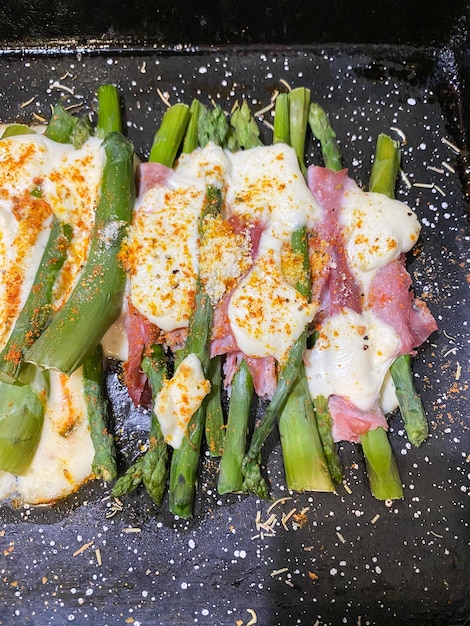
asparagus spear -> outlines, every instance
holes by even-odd
[[[211,457],[221,457],[223,452],[225,437],[225,426],[221,396],[222,390],[222,357],[219,355],[211,359],[209,367],[209,378],[211,385],[211,389],[207,399],[205,427],[205,435]]]
[[[92,464],[92,470],[97,478],[102,478],[106,483],[116,479],[117,472],[113,434],[108,432],[107,423],[108,407],[102,391],[103,365],[103,350],[99,344],[93,354],[84,361],[83,368],[84,395],[86,400],[91,438],[93,442],[95,452]]]
[[[281,93],[276,97],[275,106],[274,128],[273,133],[273,144],[278,143],[284,143],[290,145],[289,107],[289,95],[286,93]]]
[[[78,283],[68,300],[34,344],[26,351],[25,359],[43,368],[55,368],[69,375],[82,364],[84,360],[95,348],[110,325],[120,314],[123,289],[125,284],[125,275],[117,257],[125,230],[131,219],[134,195],[133,184],[133,150],[130,142],[118,133],[110,133],[102,143],[107,158],[102,175],[101,186],[89,256]]]
[[[16,321],[12,332],[6,344],[0,354],[0,380],[7,382],[12,382],[16,379],[23,364],[24,354],[26,350],[40,335],[48,321],[51,308],[52,292],[55,280],[67,256],[67,247],[71,237],[71,227],[61,223],[58,219],[54,218],[52,223],[49,238],[31,289],[25,304]]]
[[[190,517],[193,512],[195,489],[202,436],[204,430],[205,414],[205,401],[193,415],[188,426],[188,436],[184,438],[181,447],[174,450],[170,468],[170,485],[169,489],[170,503],[170,511],[174,514],[184,518]],[[202,281],[198,278],[197,282],[195,307],[190,320],[185,350],[187,354],[193,353],[197,355],[201,363],[204,374],[208,376],[210,357],[209,347],[212,322],[212,308],[209,296],[205,291]],[[219,188],[208,186],[205,201],[199,222],[199,230],[200,240],[204,238],[206,220],[216,216],[220,213],[222,202],[222,195]]]
[[[286,401],[289,394],[298,376],[304,352],[307,332],[305,330],[290,349],[287,360],[280,372],[276,389],[263,417],[255,429],[247,452],[243,460],[242,469],[244,476],[244,489],[249,492],[253,492],[263,498],[267,498],[267,486],[261,475],[259,464],[261,449]]]
[[[10,137],[19,135],[32,134],[36,134],[35,130],[28,126],[21,124],[9,124],[5,129],[1,137],[3,139]]]
[[[324,163],[326,168],[334,171],[338,171],[342,169],[342,159],[340,151],[336,141],[336,134],[330,123],[327,115],[323,108],[316,103],[311,103],[308,118],[310,127],[314,136],[320,141]]]
[[[318,430],[317,423],[307,382],[304,364],[299,365],[299,375],[287,399],[279,420],[279,426],[284,463],[288,488],[298,491],[334,491],[334,487],[332,482]],[[306,297],[310,297],[310,272],[307,230],[305,227],[296,230],[292,235],[292,249],[300,258],[297,267],[297,290]],[[305,336],[304,350],[307,345]]]
[[[33,458],[40,440],[44,419],[48,389],[48,374],[42,372],[33,366],[25,365],[21,374],[21,381],[11,384],[0,381],[0,470],[20,475],[26,471]]]
[[[118,498],[131,493],[141,485],[143,481],[143,467],[144,457],[140,456],[118,479],[111,490],[111,496]]]
[[[361,436],[361,443],[364,454],[370,485],[371,491],[375,498],[382,500],[386,500],[399,499],[403,497],[402,485],[397,466],[386,431],[380,427],[373,430],[369,430],[365,435]]]
[[[159,507],[162,502],[168,470],[168,448],[161,431],[158,419],[152,410],[149,437],[149,448],[143,457],[142,470],[142,475],[144,486],[155,504]],[[167,375],[166,359],[162,345],[155,344],[142,361],[142,369],[148,378],[152,391],[153,402],[162,387]]]
[[[241,106],[237,108],[231,113],[230,124],[235,131],[238,144],[242,149],[247,149],[263,145],[260,136],[260,131],[254,118],[252,117],[248,103],[244,99]]]
[[[71,143],[75,148],[79,148],[93,133],[92,127],[90,122],[86,117],[79,118],[67,112],[60,103],[54,106],[52,115],[45,131],[45,136],[54,141],[61,143]]]
[[[203,106],[199,100],[194,99],[191,104],[189,112],[190,114],[189,121],[184,138],[182,151],[185,153],[190,153],[199,147],[198,131],[199,123],[199,117]]]
[[[305,141],[308,122],[308,117],[310,101],[310,90],[303,87],[299,87],[289,92],[289,113],[290,135],[290,144],[296,153],[302,173],[305,175],[307,170],[305,163]]]
[[[218,493],[223,494],[242,491],[243,485],[242,463],[245,450],[253,388],[253,382],[251,374],[245,361],[243,360],[233,378],[231,389],[231,393],[224,448],[220,466],[218,481]]]
[[[97,91],[98,109],[98,114],[97,123],[95,131],[95,135],[104,139],[109,133],[114,132],[122,133],[122,118],[120,108],[119,95],[115,86],[110,84],[104,84],[99,86]]]
[[[181,144],[185,135],[187,126],[190,118],[190,110],[188,106],[181,103],[177,103],[166,110],[161,123],[155,135],[151,150],[149,157],[149,162],[157,162],[172,167]]]
[[[418,448],[428,435],[428,424],[421,400],[415,388],[411,368],[411,359],[409,355],[401,355],[395,360],[390,369],[391,376],[393,380],[400,409],[404,422],[409,441]],[[370,191],[382,193],[391,198],[395,197],[395,184],[400,160],[398,143],[385,134],[380,134],[377,139],[376,150],[374,161],[369,184]]]

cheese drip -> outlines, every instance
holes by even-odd
[[[321,217],[321,211],[307,187],[300,171],[294,150],[282,143],[232,154],[231,159],[232,166],[227,193],[227,203],[233,213],[247,214],[262,221],[265,227],[260,240],[258,254],[253,268],[234,291],[229,304],[228,315],[232,331],[241,350],[251,357],[274,356],[279,363],[285,360],[288,350],[299,337],[308,323],[312,320],[318,307],[318,303],[309,303],[283,276],[281,255],[283,245],[290,240],[292,234],[298,227],[311,226]]]
[[[200,361],[196,355],[191,353],[180,363],[171,379],[166,381],[162,389],[155,399],[154,411],[160,424],[165,441],[174,448],[179,448],[185,436],[187,436],[188,425],[192,417],[201,405],[205,397],[210,392],[210,382],[205,379]]]
[[[53,305],[58,308],[73,288],[87,255],[90,232],[94,222],[94,213],[99,191],[99,185],[104,164],[104,156],[99,138],[89,138],[79,150],[68,144],[59,144],[38,133],[1,139],[0,144],[0,263],[3,271],[0,275],[0,347],[6,342],[16,319],[28,296],[48,238],[48,231],[53,214],[73,227],[73,235],[68,254],[55,288]]]
[[[312,398],[321,395],[327,398],[332,394],[345,397],[361,410],[367,411],[372,409],[380,396],[385,377],[400,345],[400,339],[393,328],[368,311],[359,314],[348,308],[328,319],[322,326],[317,340],[313,348],[306,353],[306,370]]]
[[[183,156],[174,171],[169,173],[165,183],[153,186],[137,202],[129,238],[124,250],[124,262],[130,277],[130,290],[132,304],[153,323],[163,330],[168,331],[187,327],[194,303],[196,277],[198,272],[198,221],[204,202],[207,185],[223,186],[227,164],[223,150],[209,143],[205,148]]]

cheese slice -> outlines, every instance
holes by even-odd
[[[188,425],[192,417],[201,405],[205,397],[210,392],[210,382],[205,378],[199,358],[195,354],[191,353],[179,364],[172,378],[166,381],[162,389],[155,399],[154,411],[160,424],[165,441],[174,448],[180,448],[184,437],[188,435]]]
[[[370,312],[365,310],[361,315],[350,309],[345,310],[327,319],[320,329],[318,338],[313,348],[306,353],[306,372],[312,397],[336,395],[345,397],[362,410],[367,411],[373,408],[380,396],[388,370],[396,355],[401,343],[400,338],[392,327]],[[392,402],[387,394],[387,403]]]

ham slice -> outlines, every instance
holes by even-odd
[[[415,297],[411,288],[412,280],[405,266],[405,259],[403,254],[400,259],[392,262],[378,271],[371,284],[367,299],[367,306],[378,316],[394,328],[401,339],[400,354],[412,353],[415,348],[422,344],[437,327],[436,322],[426,304]]]
[[[378,405],[369,411],[362,411],[345,398],[333,395],[329,397],[328,404],[329,409],[333,422],[332,434],[335,442],[343,441],[360,442],[360,437],[369,431],[381,427],[388,431],[388,424],[386,419]]]
[[[124,381],[127,387],[129,395],[135,406],[149,406],[151,401],[151,391],[148,385],[147,378],[140,367],[145,349],[149,347],[156,342],[159,335],[159,330],[156,326],[152,324],[128,301],[128,308],[126,318],[126,332],[128,337],[129,349],[128,359],[123,365]]]
[[[145,163],[140,163],[137,169],[137,184],[138,194],[140,198],[143,197],[148,190],[155,186],[165,184],[171,175],[173,171],[172,169],[159,163],[149,162],[143,162]]]
[[[348,176],[346,169],[336,172],[317,166],[311,166],[308,170],[308,184],[313,196],[322,207],[323,215],[321,222],[316,227],[318,243],[323,241],[326,245],[325,250],[329,258],[329,263],[325,270],[327,274],[327,290],[323,292],[321,310],[328,309],[328,314],[333,315],[346,307],[360,313],[362,309],[361,300],[361,290],[350,269],[347,262],[342,235],[342,226],[340,222],[340,217],[344,194],[349,189],[356,185]]]
[[[320,330],[325,320],[349,308],[359,314],[364,310],[369,310],[395,330],[401,341],[397,356],[413,352],[437,327],[435,320],[424,302],[414,297],[411,278],[405,267],[405,254],[378,269],[370,284],[367,293],[363,293],[352,273],[345,251],[341,213],[346,191],[357,189],[357,185],[348,176],[346,170],[334,172],[315,166],[308,169],[308,182],[310,190],[323,209],[323,217],[317,228],[317,240],[323,240],[328,257],[328,280],[322,279],[320,310],[315,320],[316,328]],[[379,399],[369,411],[361,410],[345,397],[330,395],[328,402],[333,421],[333,434],[335,441],[345,440],[359,443],[361,435],[378,427],[388,428],[386,419],[379,405]]]

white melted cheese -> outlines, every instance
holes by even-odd
[[[229,172],[226,200],[231,213],[242,215],[248,214],[264,223],[267,228],[267,233],[281,241],[288,240],[292,232],[300,226],[311,226],[321,218],[321,208],[310,193],[299,167],[295,151],[285,144],[279,143],[269,146],[263,146],[227,154],[231,164]]]
[[[297,340],[307,325],[313,318],[317,309],[317,303],[310,303],[293,287],[286,282],[282,273],[279,253],[271,248],[264,252],[257,260],[253,268],[234,291],[228,309],[228,318],[239,348],[249,357],[261,357],[272,356],[282,363],[285,359],[290,346]]]
[[[410,250],[417,242],[420,231],[420,224],[414,212],[405,204],[381,194],[370,192],[364,192],[357,187],[353,187],[345,193],[340,220],[343,227],[343,235],[345,242],[345,249],[349,265],[353,273],[366,293],[376,271]]]
[[[99,139],[91,138],[79,149],[52,141],[40,134],[11,137],[0,141],[0,264],[4,271],[0,276],[0,347],[7,340],[15,319],[22,307],[30,290],[47,241],[52,214],[73,227],[73,235],[67,258],[55,289],[55,306],[59,306],[73,287],[87,255],[90,231],[93,225],[101,175],[104,164],[104,153]],[[31,192],[37,189],[41,191],[41,199],[31,197]]]
[[[172,378],[166,381],[162,389],[155,399],[154,411],[160,424],[165,441],[175,449],[180,447],[184,438],[187,434],[188,425],[191,418],[201,405],[205,397],[210,392],[210,383],[205,378],[200,361],[196,355],[191,353],[180,363]]]
[[[368,311],[358,314],[348,308],[326,320],[322,326],[317,340],[313,348],[306,353],[306,370],[312,398],[321,395],[327,398],[331,395],[343,396],[348,399],[361,410],[366,411],[371,410],[379,398],[389,368],[395,357],[400,346],[400,338],[393,328]]]
[[[284,280],[281,267],[281,250],[284,243],[289,242],[292,234],[298,228],[305,225],[312,226],[321,215],[321,210],[308,189],[299,167],[294,150],[282,143],[232,154],[231,159],[232,166],[227,193],[227,202],[232,213],[248,214],[262,221],[265,227],[260,239],[258,252],[254,267],[236,288],[230,300],[228,315],[232,331],[241,350],[251,357],[274,356],[280,363],[285,360],[288,349],[297,339],[314,316],[318,305],[311,304]]]
[[[223,150],[209,143],[205,148],[181,157],[178,165],[165,184],[152,187],[136,204],[129,240],[130,288],[132,304],[153,323],[166,332],[187,327],[192,308],[198,267],[198,221],[204,202],[207,185],[222,185],[225,176],[226,160]]]
[[[69,378],[53,370],[50,371],[50,395],[47,406],[41,438],[33,460],[25,474],[17,477],[5,472],[0,472],[0,499],[14,495],[26,504],[48,504],[64,497],[75,491],[86,481],[92,477],[92,463],[94,455],[94,449],[89,430],[86,404],[83,393],[82,369],[80,368]]]

